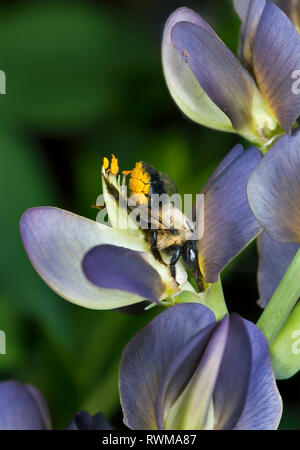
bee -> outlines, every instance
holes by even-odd
[[[144,161],[136,162],[135,168],[130,172],[129,187],[130,195],[137,199],[137,204],[144,206],[150,211],[151,222],[148,227],[144,230],[146,238],[150,245],[153,254],[156,258],[161,260],[160,252],[164,252],[172,257],[169,264],[172,277],[176,280],[176,264],[181,257],[186,269],[192,273],[200,291],[203,291],[203,277],[199,268],[197,244],[197,240],[191,238],[195,231],[189,219],[184,215],[182,211],[167,199],[173,194],[177,193],[177,189],[174,183],[169,176],[164,173],[159,172],[153,167]],[[165,201],[158,205],[156,200],[158,196],[162,196],[166,194]],[[168,208],[167,221],[164,214],[164,208]]]
[[[127,206],[129,213],[138,206],[138,210],[143,213],[141,215],[147,223],[141,227],[150,246],[152,254],[156,259],[165,264],[160,253],[165,253],[171,257],[169,264],[171,276],[176,280],[176,265],[181,257],[186,270],[191,272],[200,291],[203,291],[203,277],[199,268],[197,242],[195,238],[191,239],[195,232],[195,230],[191,222],[183,213],[180,209],[169,200],[172,195],[177,193],[176,186],[169,176],[163,173],[157,171],[154,167],[143,161],[138,161],[132,171],[122,171],[124,176],[130,175],[129,182],[129,189],[130,195],[135,201],[135,206]],[[114,197],[117,200],[119,193],[109,181],[109,177],[104,178],[108,190]],[[158,199],[163,199],[163,201],[157,202]]]

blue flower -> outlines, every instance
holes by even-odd
[[[34,387],[30,385],[25,385],[13,380],[0,382],[0,430],[42,430],[51,429],[51,421],[47,405],[41,393]]]
[[[111,226],[90,220],[60,209],[51,207],[40,207],[27,210],[22,217],[20,223],[20,232],[25,249],[33,265],[45,282],[62,297],[76,304],[93,309],[114,309],[147,300],[157,302],[175,296],[183,291],[196,291],[187,280],[187,272],[180,259],[176,265],[176,278],[172,276],[167,264],[171,258],[162,252],[161,259],[155,257],[143,230],[136,226],[129,229],[119,229],[116,217],[128,219],[128,213],[113,196],[107,194],[107,176],[119,195],[121,190],[120,178],[115,174],[107,175],[104,167],[102,173],[104,197]],[[261,158],[259,151],[253,147],[244,151],[241,145],[236,145],[215,170],[201,192],[204,197],[204,233],[198,244],[199,267],[205,284],[217,283],[220,273],[226,265],[254,239],[261,229],[250,208],[247,197],[247,185],[249,177]]]
[[[280,7],[283,10],[293,23],[299,33],[300,27],[300,0],[273,0],[273,3]],[[234,5],[236,9],[242,20],[244,19],[247,13],[251,0],[234,0]]]
[[[189,430],[210,429],[276,429],[280,421],[282,410],[282,401],[277,389],[270,361],[268,346],[263,334],[255,325],[235,314],[226,317],[216,323],[213,313],[203,305],[186,303],[169,308],[157,317],[133,338],[124,351],[120,365],[119,386],[125,424],[132,429],[185,429]]]
[[[248,198],[254,214],[265,230],[259,238],[259,248],[260,262],[258,275],[261,306],[265,307],[292,261],[300,245],[300,180],[299,176],[300,170],[300,129],[295,129],[291,136],[286,135],[280,138],[262,159],[250,177],[248,185]]]
[[[225,45],[210,26],[197,14],[188,8],[180,8],[171,15],[165,27],[162,48],[162,56],[165,78],[171,94],[178,105],[189,118],[200,124],[224,131],[235,131],[262,147],[267,148],[278,134],[289,133],[294,123],[300,114],[300,91],[293,89],[300,68],[300,37],[292,23],[279,7],[267,0],[236,1],[243,22],[241,30],[239,52],[240,62]]]
[[[41,393],[34,386],[22,384],[13,380],[0,382],[0,430],[50,430],[52,427],[49,411],[46,403]],[[108,430],[112,428],[108,424],[100,412],[92,417],[85,411],[79,411],[72,419],[67,428],[67,429],[78,430],[94,429],[95,430],[105,429]]]

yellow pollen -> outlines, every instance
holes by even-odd
[[[134,195],[138,204],[147,204],[147,197],[149,193],[150,187],[150,175],[144,170],[142,162],[138,162],[132,171],[131,176],[129,182],[129,187],[131,195]]]
[[[138,162],[134,168],[132,172],[129,184],[130,190],[132,194],[141,193],[147,194],[149,193],[150,185],[150,178],[149,174],[145,171],[141,162]]]
[[[149,183],[150,182],[150,178],[149,174],[145,171],[141,162],[138,162],[132,172],[132,177],[136,178],[140,180],[145,184]]]
[[[150,188],[150,184],[145,184],[143,188],[143,193],[146,195],[150,194],[149,193]]]
[[[103,160],[103,166],[107,174],[108,173],[110,172],[113,175],[117,175],[119,171],[118,160],[115,156],[115,155],[112,154],[112,158],[110,164],[110,169],[109,166],[109,162],[108,158],[104,157]]]
[[[112,154],[112,157],[110,170],[112,175],[117,175],[117,174],[119,171],[118,160],[115,156],[115,155]]]
[[[142,181],[131,177],[130,181],[129,182],[129,186],[131,194],[142,193],[144,188],[144,184]]]
[[[104,157],[103,160],[103,166],[105,170],[108,169],[109,165],[109,161],[107,157]]]

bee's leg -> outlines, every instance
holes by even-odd
[[[204,291],[203,278],[203,277],[200,271],[199,267],[198,267],[193,270],[192,269],[192,273],[197,284],[197,286],[199,290],[199,292],[203,292]]]
[[[170,267],[171,276],[176,280],[176,267],[175,269],[176,264],[178,261],[182,253],[182,247],[178,247],[172,257],[170,263],[169,267]]]
[[[102,210],[107,206],[103,205],[104,206],[96,205],[91,205],[91,208],[95,209]]]
[[[187,241],[182,250],[183,261],[186,269],[191,271],[198,287],[199,291],[202,292],[204,291],[203,280],[203,276],[201,272],[199,267],[198,256],[198,251],[194,241]]]

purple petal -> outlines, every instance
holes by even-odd
[[[0,383],[0,430],[42,430],[50,428],[50,419],[48,410],[45,401],[39,392],[33,386],[27,386],[15,381],[5,381]]]
[[[277,428],[282,414],[282,401],[276,385],[275,379],[270,360],[268,344],[261,330],[254,324],[243,319],[243,321],[247,329],[251,344],[252,356],[252,367],[249,386],[245,405],[242,413],[234,429],[245,430],[272,430]]]
[[[101,289],[90,283],[84,275],[81,265],[82,260],[86,252],[100,244],[112,244],[130,248],[134,250],[144,249],[145,239],[140,240],[129,235],[125,231],[115,230],[104,225],[57,208],[46,207],[28,209],[23,215],[20,221],[20,232],[24,247],[33,265],[39,274],[52,289],[64,298],[81,306],[94,309],[112,309],[143,301],[140,297],[124,292]]]
[[[228,167],[240,156],[241,156],[244,151],[243,147],[241,144],[237,144],[232,148],[213,172],[212,174],[202,189],[201,193],[205,193],[208,189],[212,182]]]
[[[96,430],[111,430],[113,429],[109,422],[106,420],[102,413],[97,413],[92,417],[93,423],[93,429]]]
[[[160,386],[170,365],[188,341],[202,329],[214,323],[215,319],[212,311],[200,304],[179,304],[165,311],[158,316],[133,338],[127,346],[122,356],[120,368],[120,379],[119,383],[121,402],[124,414],[124,422],[130,429],[157,429],[156,410],[156,400],[160,390]]]
[[[266,0],[252,0],[248,6],[249,7],[241,28],[240,34],[239,53],[244,65],[248,70],[252,71],[252,67],[253,63],[252,59],[253,57],[253,49],[254,41],[258,25],[262,14],[266,4]]]
[[[300,8],[300,1],[298,0],[273,0],[273,1],[277,6],[281,8],[290,19],[298,30],[299,31]]]
[[[198,243],[199,261],[201,271],[207,283],[212,283],[217,282],[219,274],[229,261],[244,249],[255,236],[259,233],[261,228],[254,216],[250,208],[247,197],[247,184],[250,175],[262,157],[256,148],[253,147],[248,149],[238,157],[216,178],[212,182],[206,192],[204,192],[204,234],[202,238]]]
[[[76,413],[66,428],[66,430],[88,430],[92,429],[92,418],[88,412],[84,411],[78,411],[80,412]]]
[[[236,424],[243,410],[246,400],[250,377],[252,361],[251,347],[248,334],[242,318],[235,314],[230,315],[230,323],[228,336],[222,362],[219,373],[214,392],[215,429],[232,429]]]
[[[172,362],[164,377],[161,386],[157,402],[157,419],[160,429],[164,429],[165,415],[174,404],[177,399],[190,382],[189,391],[186,395],[193,400],[193,404],[192,411],[185,411],[185,417],[187,414],[198,415],[201,410],[201,419],[197,426],[197,429],[203,429],[207,416],[214,388],[226,343],[229,323],[228,316],[224,316],[226,317],[216,325],[215,323],[207,326],[194,336],[189,341],[178,355]]]
[[[250,205],[257,219],[273,239],[282,242],[295,242],[300,243],[300,210],[299,206],[300,198],[300,129],[297,129],[292,136],[285,135],[277,141],[273,147],[269,150],[251,176],[248,185],[248,194]]]
[[[181,7],[174,11],[169,18],[166,25],[166,30],[168,31],[167,36],[167,40],[168,38],[170,44],[172,44],[172,40],[171,35],[173,27],[178,23],[183,22],[187,22],[193,24],[208,32],[213,36],[217,38],[218,36],[210,25],[202,19],[200,15],[195,12],[191,9],[186,7]]]
[[[266,4],[256,31],[253,48],[253,64],[255,76],[259,87],[274,114],[277,118],[281,126],[286,132],[290,132],[291,128],[293,124],[300,114],[300,94],[296,92],[293,88],[295,84],[294,72],[300,70],[300,37],[293,25],[284,12],[269,0]]]
[[[235,9],[239,16],[241,20],[245,20],[246,18],[249,7],[250,4],[252,0],[233,0],[234,6]]]
[[[256,88],[252,78],[229,49],[224,44],[219,38],[207,30],[192,23],[186,22],[179,22],[173,27],[171,36],[173,44],[191,70],[198,81],[201,87],[211,99],[230,119],[235,129],[241,129],[251,122],[251,107],[253,94]]]
[[[88,251],[82,262],[83,271],[89,281],[99,287],[107,289],[115,289],[132,293],[141,296],[142,298],[157,302],[165,290],[165,286],[159,274],[144,258],[142,252],[137,252],[123,247],[119,247],[111,245],[99,245]]]
[[[80,411],[76,413],[66,428],[66,430],[111,430],[112,428],[101,413],[97,413],[96,415],[92,416],[86,411]]]
[[[176,10],[168,19],[164,30],[162,46],[162,60],[165,78],[169,89],[172,96],[179,107],[190,119],[205,126],[208,126],[219,130],[232,131],[232,125],[227,115],[222,112],[203,90],[193,74],[173,45],[171,37],[173,27],[180,22],[187,22],[195,24],[209,33],[214,37],[217,38],[216,34],[210,26],[197,14],[189,8],[183,7]]]
[[[259,266],[258,271],[258,284],[260,297],[258,304],[263,308],[265,308],[287,270],[300,246],[294,243],[281,243],[272,239],[266,231],[263,231],[258,238]]]

